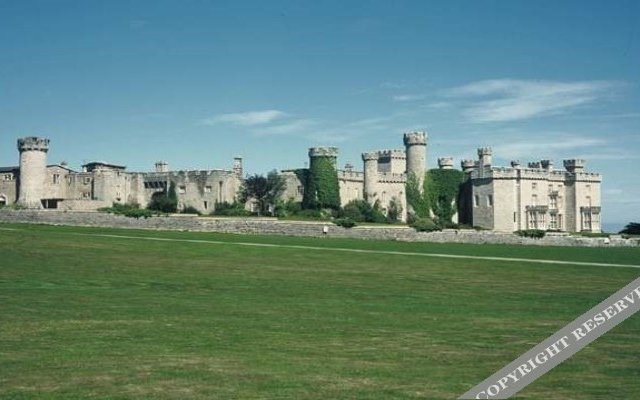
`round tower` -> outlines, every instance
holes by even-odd
[[[377,189],[378,177],[378,164],[379,152],[368,152],[362,154],[362,159],[364,163],[364,195],[366,200],[372,204],[375,202],[375,197]]]
[[[465,159],[461,161],[461,167],[463,172],[466,173],[471,173],[477,166],[477,165],[476,161],[468,159]]]
[[[408,176],[412,174],[418,179],[420,191],[421,189],[422,191],[425,174],[426,164],[426,156],[427,136],[426,132],[417,131],[413,132],[404,133],[404,142],[406,149],[406,170]]]
[[[447,169],[445,170],[453,169],[454,162],[452,157],[441,157],[443,158],[438,158],[438,165],[439,169]]]
[[[310,167],[312,167],[316,159],[321,158],[329,158],[332,162],[334,167],[337,169],[337,163],[338,147],[314,147],[309,149],[309,163]]]
[[[20,168],[19,179],[18,204],[27,208],[42,208],[41,200],[44,194],[45,179],[46,175],[47,154],[49,147],[49,139],[37,137],[26,137],[18,139],[17,143],[17,147],[20,153]]]

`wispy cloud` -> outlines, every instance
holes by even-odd
[[[200,124],[209,126],[223,123],[227,123],[244,126],[253,126],[267,124],[287,116],[287,113],[277,110],[266,110],[252,111],[237,113],[220,114],[213,117],[204,119],[200,121]]]
[[[401,95],[396,95],[392,96],[392,100],[396,102],[407,102],[423,100],[426,98],[426,95],[414,94],[405,94]]]
[[[511,141],[507,143],[493,146],[494,154],[500,157],[507,158],[526,158],[532,155],[536,155],[540,157],[551,157],[561,155],[569,151],[574,155],[577,149],[583,152],[585,148],[601,147],[608,143],[606,140],[599,138],[559,135],[551,137],[537,138],[535,140],[517,141]]]
[[[128,22],[130,28],[135,29],[140,29],[144,28],[150,24],[151,23],[147,20],[141,19],[133,19]]]
[[[310,119],[296,119],[283,123],[262,127],[255,128],[253,133],[257,136],[286,135],[299,134],[303,134],[308,130],[317,128],[319,124],[317,121]]]
[[[566,113],[580,106],[586,105],[604,97],[622,83],[613,81],[580,81],[574,82],[540,81],[505,79],[480,81],[446,90],[445,95],[449,97],[467,100],[463,113],[470,121],[480,123],[522,120],[547,115]]]

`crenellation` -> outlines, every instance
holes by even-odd
[[[20,151],[20,164],[16,167],[0,168],[0,205],[18,203],[28,208],[54,208],[62,210],[92,210],[115,203],[127,203],[148,204],[154,194],[175,186],[179,209],[192,207],[203,213],[210,213],[218,203],[235,201],[243,182],[242,157],[233,157],[232,169],[200,169],[170,170],[167,161],[156,161],[153,171],[131,172],[126,170],[126,166],[100,161],[85,163],[80,173],[60,164],[47,165],[46,158],[49,147],[49,139],[36,137],[19,138],[16,145]],[[546,229],[564,231],[600,232],[601,196],[602,174],[585,170],[585,161],[581,159],[563,159],[564,170],[554,169],[553,160],[545,159],[528,163],[526,167],[518,161],[511,161],[510,166],[492,166],[492,147],[477,148],[478,160],[462,160],[460,164],[466,180],[458,211],[471,224],[492,230],[510,232],[522,229]],[[364,200],[377,205],[385,212],[393,201],[401,205],[403,221],[407,216],[406,183],[412,175],[416,177],[422,190],[426,170],[427,132],[408,132],[403,135],[405,150],[387,149],[362,153],[363,169],[359,172],[348,162],[343,169],[337,170],[338,147],[314,147],[309,149],[310,166],[324,157],[330,158],[336,170],[341,206],[353,200]],[[302,201],[309,169],[283,170],[280,174],[286,182],[282,200]],[[439,157],[436,161],[440,169],[454,169],[453,157]]]

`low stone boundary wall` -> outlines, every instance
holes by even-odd
[[[359,226],[348,229],[326,222],[300,221],[285,221],[269,218],[220,218],[177,215],[136,219],[123,216],[97,212],[76,211],[30,210],[14,210],[2,209],[0,213],[0,222],[29,223],[140,229],[173,230],[249,234],[267,234],[318,237],[322,236],[367,239],[449,243],[546,245],[551,246],[625,247],[640,246],[640,239],[624,239],[615,235],[609,239],[550,234],[541,239],[524,238],[513,234],[488,231],[460,230],[445,230],[441,232],[417,232],[412,228],[404,226]],[[323,233],[323,226],[328,226],[328,234]]]

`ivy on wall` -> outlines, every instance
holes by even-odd
[[[425,193],[429,198],[429,202],[432,211],[439,223],[451,223],[453,215],[457,212],[458,197],[464,178],[464,174],[462,171],[453,169],[432,169],[427,172],[425,183]]]
[[[335,167],[333,158],[329,157],[315,157],[311,159],[311,164],[309,169],[299,169],[294,171],[297,177],[304,187],[302,206],[305,209],[321,209],[325,208],[340,209],[340,204],[339,187],[337,175],[337,171]]]
[[[430,218],[432,214],[440,224],[452,223],[452,217],[456,213],[461,186],[464,181],[464,172],[453,169],[446,170],[442,169],[431,169],[426,173],[422,192],[419,189],[419,180],[412,174],[408,177],[406,186],[407,202],[411,207],[416,217],[421,218]]]
[[[430,209],[428,196],[424,195],[420,187],[420,183],[417,177],[414,173],[410,173],[407,178],[406,189],[406,193],[407,203],[410,208],[410,212],[418,218],[426,218],[430,217],[429,212]]]

